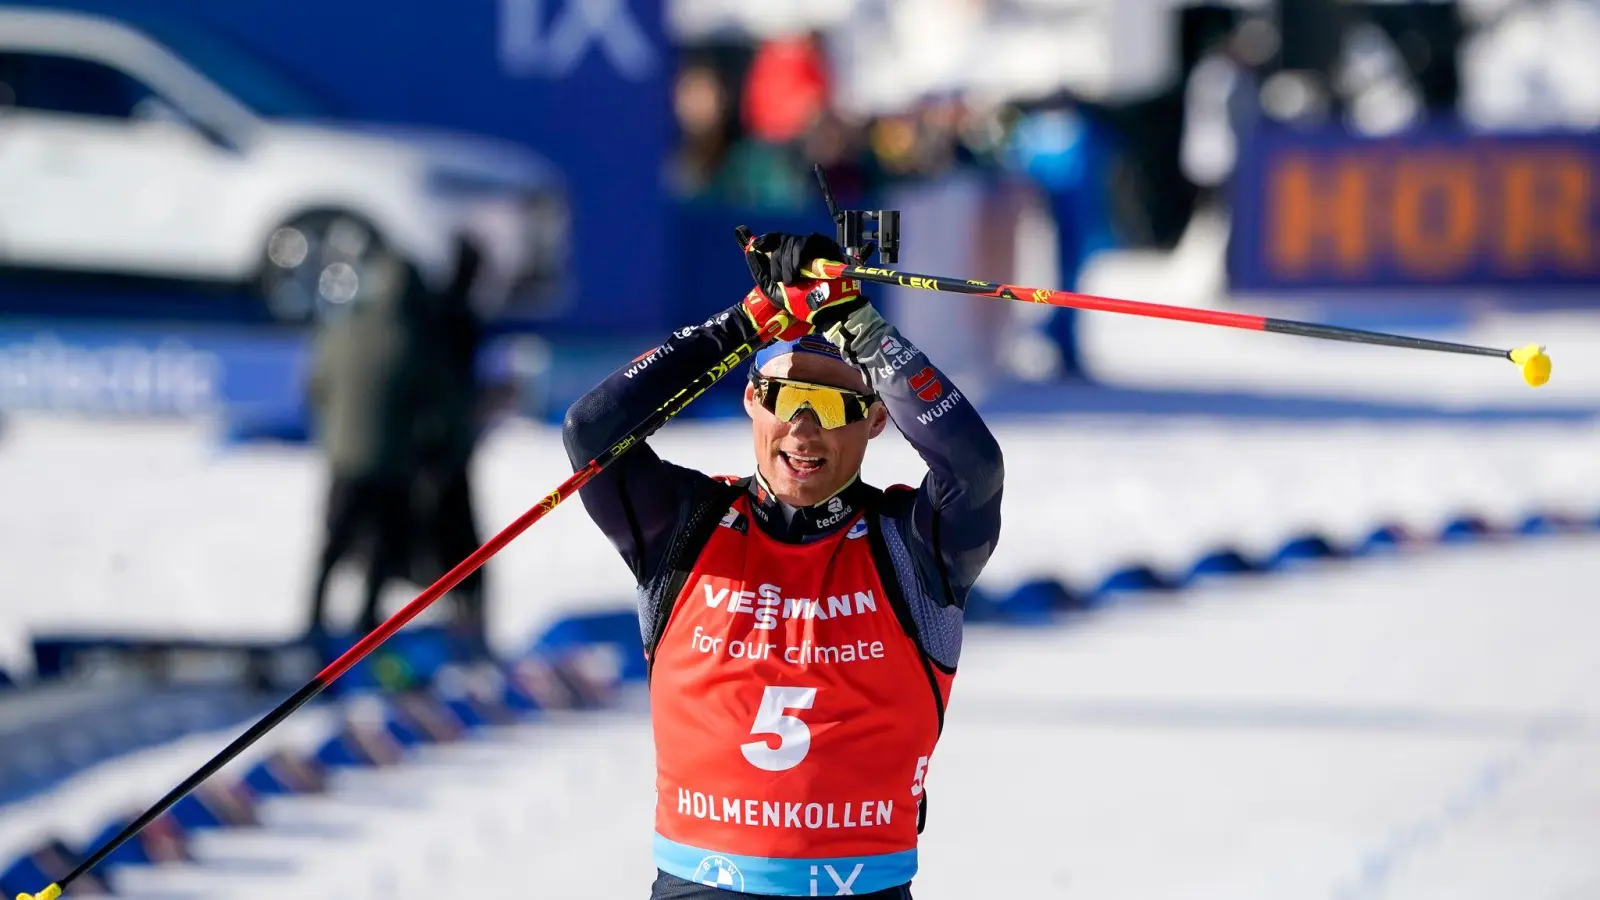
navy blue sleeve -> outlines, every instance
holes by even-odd
[[[588,464],[687,385],[739,347],[755,339],[755,330],[736,305],[699,325],[678,330],[667,341],[614,372],[572,406],[565,417],[562,439],[574,471]],[[658,567],[688,504],[714,482],[708,475],[663,461],[646,442],[634,447],[587,483],[580,493],[584,508],[632,569],[639,584],[644,584]]]
[[[1001,447],[966,396],[935,365],[871,307],[865,307],[828,335],[862,372],[883,401],[892,420],[930,469],[914,494],[909,513],[912,540],[937,564],[945,602],[962,605],[998,543],[1004,470]]]

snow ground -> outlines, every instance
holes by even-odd
[[[1355,543],[1379,523],[1399,523],[1432,534],[1456,515],[1471,513],[1508,526],[1534,511],[1593,517],[1600,507],[1600,430],[1591,422],[1454,423],[1250,422],[1182,418],[1148,421],[1080,418],[1011,419],[994,423],[1007,459],[1006,530],[981,585],[999,592],[1029,578],[1052,577],[1086,588],[1121,566],[1144,562],[1178,573],[1206,553],[1223,547],[1262,557],[1299,532],[1314,531],[1340,543]],[[31,668],[28,634],[43,631],[276,639],[301,629],[320,526],[323,474],[315,454],[300,448],[265,446],[220,450],[206,426],[193,423],[104,423],[87,420],[17,416],[0,439],[0,540],[7,551],[0,582],[0,664],[24,673]],[[489,564],[494,640],[505,651],[519,650],[539,630],[570,611],[630,605],[633,587],[628,573],[577,503],[568,501]],[[478,459],[476,488],[485,538],[517,516],[570,474],[555,430],[520,421],[495,431]],[[751,467],[747,429],[737,423],[684,422],[671,425],[652,442],[664,456],[708,471],[742,473]],[[918,480],[924,470],[911,448],[891,430],[869,453],[865,476],[876,484]],[[391,587],[394,608],[411,598],[416,588]],[[353,613],[353,584],[337,598]]]
[[[1217,581],[1172,601],[1132,605],[1046,629],[975,629],[968,639],[947,726],[929,778],[930,816],[915,893],[919,900],[1002,897],[1354,900],[1372,898],[1568,900],[1600,891],[1600,776],[1592,761],[1600,740],[1600,659],[1591,650],[1600,615],[1590,586],[1600,579],[1600,537],[1576,536],[1425,550],[1264,578]],[[224,832],[206,840],[201,865],[120,871],[117,884],[134,897],[421,898],[435,896],[606,898],[642,896],[651,878],[652,742],[643,708],[574,716],[502,732],[494,742],[439,747],[427,763],[347,778],[333,798],[276,801],[264,833]]]
[[[1118,611],[1076,629],[978,634],[969,646],[930,791],[933,822],[926,837],[925,898],[979,896],[996,867],[1009,870],[1008,886],[1063,897],[1544,898],[1591,896],[1600,885],[1600,782],[1591,758],[1600,741],[1600,663],[1586,634],[1600,619],[1589,585],[1600,570],[1594,538],[1456,550],[1358,563],[1319,574],[1208,586],[1178,603]]]

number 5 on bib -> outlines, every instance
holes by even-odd
[[[766,686],[750,734],[755,735],[776,735],[779,739],[779,745],[773,749],[765,739],[742,744],[741,749],[746,759],[757,768],[774,772],[787,770],[800,764],[809,752],[812,737],[806,723],[797,717],[785,714],[787,709],[811,709],[818,689],[787,686]]]

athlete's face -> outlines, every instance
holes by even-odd
[[[869,440],[881,433],[887,422],[887,414],[881,403],[874,404],[865,419],[831,429],[823,429],[811,409],[801,409],[790,422],[781,420],[756,401],[753,386],[746,385],[743,404],[753,423],[754,448],[760,473],[778,500],[800,508],[823,503],[844,488],[860,469]],[[762,375],[834,386],[864,393],[869,389],[863,376],[850,364],[813,353],[790,353],[769,361],[761,370]]]

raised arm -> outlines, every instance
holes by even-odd
[[[914,496],[911,519],[916,537],[936,556],[950,601],[962,605],[998,542],[1004,470],[1000,446],[967,397],[925,356],[870,306],[860,309],[827,334],[866,375],[873,389],[882,399],[892,420],[930,468]]]
[[[798,321],[758,289],[751,289],[741,302],[697,325],[678,330],[666,341],[611,374],[570,408],[564,422],[564,443],[574,470],[587,464],[698,377],[740,350],[768,338],[789,339],[810,331],[810,323]],[[590,482],[579,493],[588,512],[631,567],[641,586],[654,574],[689,503],[713,482],[708,475],[662,461],[647,444],[633,448]]]
[[[755,326],[737,305],[698,325],[677,330],[664,342],[615,371],[568,409],[562,435],[568,456],[575,470],[598,456],[690,382],[755,335]],[[702,473],[663,461],[647,443],[634,447],[588,483],[579,493],[586,510],[642,582],[655,568],[690,496],[711,480]]]

